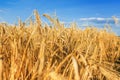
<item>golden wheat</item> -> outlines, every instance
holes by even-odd
[[[34,22],[30,20],[30,24],[26,26],[23,22],[19,20],[19,25],[17,26],[12,26],[8,25],[0,24],[0,80],[112,80],[110,79],[119,80],[120,78],[120,38],[113,33],[110,33],[106,28],[104,29],[100,29],[93,27],[88,27],[84,29],[84,30],[80,28],[74,23],[73,23],[68,27],[70,28],[65,27],[65,25],[60,23],[58,20],[51,18],[49,15],[45,14],[43,15],[50,20],[53,25],[51,27],[47,24],[43,24],[37,11],[35,11],[36,22]]]

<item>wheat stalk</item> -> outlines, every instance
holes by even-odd
[[[2,71],[3,65],[2,67],[3,63],[2,64],[3,60],[2,62],[3,58],[1,54],[0,56],[0,80],[2,80],[2,73],[3,69]]]

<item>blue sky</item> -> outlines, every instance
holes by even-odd
[[[112,27],[113,31],[120,35],[120,25],[114,25],[114,21],[112,20],[112,16],[120,17],[120,0],[0,0],[0,22],[7,22],[12,24],[17,23],[18,16],[19,17],[24,21],[32,14],[34,9],[37,9],[41,15],[45,13],[52,15],[56,12],[57,15],[59,19],[63,22],[70,23],[68,22],[76,21],[78,24],[83,25],[94,25],[100,27],[104,27],[104,24],[109,23]]]

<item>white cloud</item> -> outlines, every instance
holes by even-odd
[[[113,18],[112,17],[110,18],[98,17],[91,17],[87,18],[81,18],[78,20],[85,22],[90,22],[99,24],[103,23],[102,24],[108,23],[113,24],[115,24],[115,22]],[[119,17],[118,20],[120,20]]]
[[[80,18],[81,21],[90,21],[94,20],[101,21],[108,20],[112,20],[112,18],[108,18],[96,17],[90,17],[88,18]]]

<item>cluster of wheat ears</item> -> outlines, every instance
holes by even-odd
[[[42,16],[45,16],[52,24],[52,26],[46,24],[42,24],[40,17],[37,11],[35,11],[35,18],[36,18],[35,22],[31,21],[30,20],[30,24],[26,26],[25,24],[20,21],[18,25],[16,26],[10,26],[2,24],[0,24],[0,80],[120,80],[120,38],[114,34],[107,31],[107,29],[101,29],[90,27],[85,28],[84,30],[76,26],[78,25],[73,24],[69,25],[69,28],[59,22],[59,20],[54,19],[49,16],[50,15],[45,14]]]

